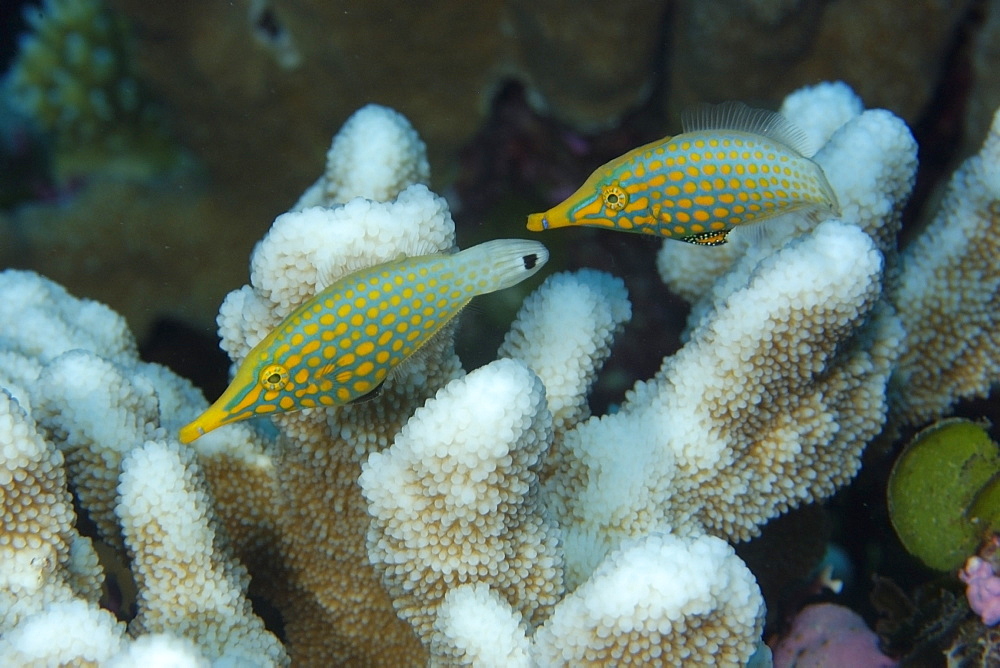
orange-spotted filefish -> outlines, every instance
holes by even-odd
[[[548,260],[548,251],[540,242],[506,239],[487,242],[453,254],[437,254],[402,258],[358,271],[341,278],[298,307],[248,353],[227,389],[203,414],[179,431],[179,440],[185,444],[222,425],[252,417],[317,407],[349,404],[375,394],[394,368],[426,343],[475,296],[510,287],[536,273]]]
[[[631,232],[653,234],[703,245],[724,244],[731,229],[745,227],[795,211],[812,217],[839,212],[836,197],[820,166],[812,160],[806,135],[780,114],[751,108],[737,101],[714,106],[704,105],[682,115],[683,133],[639,147],[597,169],[573,195],[547,212],[529,215],[527,226],[532,232],[568,226],[596,226]]]

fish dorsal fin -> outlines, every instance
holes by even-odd
[[[683,132],[690,132],[712,130],[733,130],[758,134],[783,144],[805,157],[811,157],[816,151],[806,133],[780,114],[772,111],[752,108],[741,102],[730,101],[716,105],[701,104],[684,111],[681,116]]]

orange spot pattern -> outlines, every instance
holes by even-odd
[[[341,279],[299,307],[255,349],[243,364],[264,365],[258,375],[245,381],[259,386],[224,408],[233,414],[233,421],[253,416],[320,406],[344,404],[360,399],[378,388],[393,368],[421,347],[471,300],[487,282],[483,272],[456,266],[458,256],[435,255],[409,258],[367,269]]]
[[[726,235],[733,227],[805,208],[834,207],[825,178],[817,164],[781,144],[766,137],[738,131],[714,130],[686,133],[658,144],[639,147],[605,166],[598,180],[601,190],[595,200],[592,195],[570,210],[574,223],[662,235],[702,244],[724,244]],[[613,193],[610,206],[607,195]]]

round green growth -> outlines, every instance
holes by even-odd
[[[994,474],[975,496],[969,510],[968,515],[974,526],[978,527],[981,533],[1000,530],[1000,470],[996,470]]]
[[[1000,528],[1000,449],[989,437],[983,425],[963,419],[943,420],[920,432],[903,451],[895,463],[889,479],[888,502],[890,517],[900,539],[906,549],[932,568],[944,571],[959,568],[968,556],[974,553],[986,532]]]

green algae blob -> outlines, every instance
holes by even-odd
[[[967,557],[974,554],[986,532],[1000,528],[1000,449],[989,437],[984,425],[963,419],[950,419],[941,421],[918,433],[897,459],[889,478],[888,505],[891,520],[904,547],[931,568],[946,571],[960,567]]]

